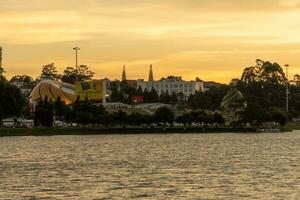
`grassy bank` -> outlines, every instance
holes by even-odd
[[[40,136],[63,135],[90,135],[111,134],[152,134],[175,133],[231,133],[235,132],[236,133],[241,132],[245,133],[256,132],[255,128],[184,128],[177,128],[173,127],[171,128],[42,128],[22,129],[18,128],[14,129],[0,129],[0,137],[7,136]]]
[[[285,130],[300,130],[300,125],[298,124],[294,124],[290,123],[286,125],[282,128]]]

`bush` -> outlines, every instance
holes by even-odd
[[[173,111],[167,107],[162,107],[158,109],[157,110],[155,113],[155,121],[159,123],[164,123],[164,124],[168,123],[173,124],[175,116],[174,115]]]
[[[287,117],[285,112],[277,108],[273,108],[270,110],[270,114],[271,120],[278,123],[282,126],[284,126],[285,125],[287,121]]]

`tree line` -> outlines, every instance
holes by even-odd
[[[142,91],[141,88],[135,89],[136,88],[127,89],[131,86],[126,86],[126,83],[120,83],[123,84],[120,88],[116,87],[112,88],[112,94],[111,101],[116,102],[131,103],[131,97],[135,95],[144,96],[144,103],[163,103],[175,105],[185,109],[196,110],[205,110],[218,111],[223,98],[230,89],[236,88],[243,94],[247,104],[246,110],[242,114],[242,120],[238,123],[249,123],[253,125],[261,125],[267,122],[275,121],[283,125],[288,120],[300,117],[300,75],[295,75],[293,79],[288,81],[282,67],[277,63],[272,63],[268,61],[264,61],[257,59],[256,65],[245,68],[240,78],[232,80],[229,85],[223,84],[215,87],[211,87],[209,90],[202,92],[197,92],[186,98],[182,94],[174,93],[171,94],[165,93],[159,96],[153,87],[150,91],[146,90]],[[286,84],[289,84],[289,113],[286,113]]]
[[[245,68],[240,78],[231,80],[230,84],[225,84],[213,87],[206,91],[193,94],[188,97],[184,97],[183,94],[170,93],[165,93],[159,96],[155,89],[145,90],[129,86],[126,82],[112,82],[110,87],[111,93],[110,102],[120,102],[132,104],[132,96],[144,96],[144,103],[162,103],[174,105],[178,109],[185,111],[194,110],[208,110],[214,112],[220,112],[220,105],[227,92],[232,88],[237,88],[244,96],[247,103],[247,107],[244,113],[242,114],[243,118],[240,123],[250,123],[256,125],[260,125],[266,122],[278,120],[282,125],[285,119],[299,118],[300,114],[300,76],[296,74],[292,80],[286,81],[286,75],[279,64],[266,61],[258,60],[254,66]],[[1,80],[0,91],[1,96],[0,105],[1,117],[18,116],[27,114],[26,101],[16,86],[12,86],[3,76]],[[65,82],[74,83],[77,70],[71,67],[67,67],[62,75],[58,73],[54,64],[50,64],[42,67],[41,78],[49,78],[55,80],[61,80]],[[62,106],[63,102],[56,103],[67,110],[63,112],[69,114],[64,115],[65,119],[71,119],[78,122],[85,119],[89,119],[88,121],[95,118],[99,121],[101,117],[93,114],[93,110],[101,111],[94,108],[88,112],[79,112],[78,109],[82,106],[89,111],[91,105],[82,105],[78,104],[70,107],[66,106]],[[87,66],[84,65],[79,67],[78,74],[78,80],[87,80],[92,78],[94,74]],[[32,78],[25,75],[11,78],[11,82],[20,80],[34,86],[34,82]],[[285,101],[286,83],[289,83],[289,113],[285,113]],[[109,116],[102,120],[114,119],[118,121],[116,116]],[[54,110],[53,106],[45,104],[45,108]],[[54,113],[62,112],[59,108],[59,112]],[[58,118],[61,115],[57,114]],[[144,116],[144,118],[150,119]]]
[[[60,73],[59,73],[54,63],[52,63],[42,66],[42,68],[40,76],[35,79],[35,80],[31,77],[27,75],[17,75],[13,76],[10,80],[11,83],[19,83],[20,85],[19,87],[23,89],[31,89],[39,82],[44,79],[48,79],[57,81],[61,81],[67,83],[74,84],[76,80],[80,81],[91,80],[93,77],[95,73],[89,69],[90,68],[86,65],[79,65],[77,70],[73,67],[66,67],[61,75]]]
[[[156,110],[154,114],[150,114],[135,112],[128,113],[121,110],[116,111],[111,113],[107,111],[103,105],[96,105],[89,101],[82,101],[84,102],[76,101],[72,106],[68,106],[59,98],[54,102],[48,101],[46,97],[36,108],[35,115],[35,125],[39,127],[52,127],[54,119],[70,123],[76,123],[83,126],[88,125],[106,127],[118,126],[122,127],[131,126],[137,127],[154,125],[163,127],[168,126],[173,126],[175,122],[184,126],[190,126],[194,124],[198,126],[205,126],[209,125],[220,126],[225,124],[225,120],[219,111],[200,110],[194,111],[188,111],[176,116],[172,109],[168,107],[161,107]],[[283,126],[286,122],[285,114],[280,111],[273,108],[265,115],[264,122],[276,122]],[[245,116],[242,122],[246,123],[249,122],[249,118],[247,118],[249,114],[245,113]]]
[[[1,80],[0,81],[0,119],[12,116],[20,116],[23,112],[24,114],[25,99],[21,93],[21,92],[18,87],[15,86],[10,84],[9,82],[4,79],[3,79]]]
[[[136,112],[127,113],[121,110],[110,113],[107,111],[103,105],[96,105],[89,101],[77,101],[69,107],[59,98],[53,102],[46,98],[37,105],[35,112],[35,125],[39,127],[52,127],[53,125],[54,119],[63,121],[69,123],[76,123],[80,125],[104,126],[106,127],[115,126],[119,126],[123,127],[128,126],[149,126],[155,124],[159,126],[172,126],[175,122],[185,126],[193,123],[204,124],[216,124],[223,125],[224,120],[221,114],[216,112],[212,112],[208,113],[203,111],[195,111],[186,113],[176,116],[171,108],[167,107],[159,107],[154,114],[148,114]]]

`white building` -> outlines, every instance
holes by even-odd
[[[158,95],[160,95],[163,93],[167,93],[172,94],[173,92],[178,93],[183,93],[186,97],[190,95],[195,93],[197,91],[202,92],[200,91],[204,91],[204,85],[203,81],[197,79],[194,81],[186,81],[182,80],[182,77],[178,76],[169,76],[166,78],[162,78],[161,80],[157,81],[154,80],[153,75],[152,66],[150,66],[149,80],[148,81],[144,81],[144,79],[141,79],[137,80],[137,88],[141,87],[143,91],[146,89],[149,91],[153,88],[157,91]]]
[[[27,128],[33,128],[34,126],[34,120],[30,119],[18,119],[17,121],[17,125],[18,127]]]
[[[15,121],[17,121],[13,118],[5,118],[7,119],[2,119],[1,122],[2,123],[2,127],[7,128],[14,128],[15,126]]]

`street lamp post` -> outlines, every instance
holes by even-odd
[[[78,47],[74,47],[73,50],[75,51],[76,55],[76,81],[78,81],[78,51],[81,49]]]
[[[2,67],[2,48],[0,45],[0,82],[2,79],[2,77],[4,70]]]
[[[285,65],[286,69],[286,111],[288,114],[289,110],[289,84],[288,73],[288,69],[289,65],[287,64]]]

